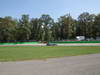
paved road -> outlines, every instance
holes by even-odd
[[[0,62],[0,75],[100,75],[100,54],[91,54],[91,55],[75,56],[61,58],[57,58],[45,60],[32,60],[28,61],[12,62]]]
[[[100,43],[68,43],[66,44],[57,44],[57,46],[100,46]],[[10,45],[0,45],[0,47],[11,46],[46,46],[46,44],[42,43],[40,44],[22,44]]]

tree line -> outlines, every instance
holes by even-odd
[[[40,18],[31,18],[30,20],[29,15],[26,14],[22,15],[20,19],[14,19],[10,16],[2,17],[0,17],[0,42],[17,42],[21,41],[19,42],[30,41],[53,41],[58,40],[75,39],[77,35],[78,36],[85,36],[87,38],[92,38],[96,39],[96,37],[100,36],[100,14],[91,14],[87,12],[84,12],[80,14],[77,19],[71,18],[73,17],[69,14],[62,16],[61,15],[55,23],[54,19],[51,16],[47,14],[43,14]]]

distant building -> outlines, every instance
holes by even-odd
[[[97,38],[95,39],[100,41],[100,37],[95,37]]]
[[[80,41],[85,40],[85,36],[76,36],[76,39]]]

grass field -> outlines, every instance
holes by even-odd
[[[91,47],[87,46],[88,47],[84,46],[86,47],[74,47],[76,46],[72,47],[62,47],[58,46],[50,47],[44,46],[46,47],[39,47],[25,46],[27,47],[23,46],[17,46],[19,47],[15,46],[17,47],[0,47],[0,61],[18,61],[22,60],[20,61],[24,60],[39,59],[44,59],[56,57],[72,56],[74,56],[88,54],[100,53],[100,46],[93,47],[95,46]]]

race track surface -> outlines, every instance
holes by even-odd
[[[58,44],[55,46],[100,46],[100,43],[69,43],[67,44]],[[1,47],[10,46],[48,46],[46,44],[42,43],[40,44],[22,44],[10,45],[0,45]]]
[[[59,58],[55,58],[44,60],[33,60],[25,61],[9,62],[0,62],[0,75],[100,75],[100,54],[91,54],[89,55],[75,56],[67,57]]]

